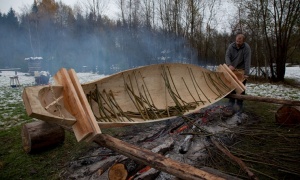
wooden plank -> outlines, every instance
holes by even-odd
[[[94,130],[91,125],[90,122],[89,117],[84,110],[80,101],[77,95],[77,93],[74,87],[70,77],[66,69],[62,67],[54,76],[55,83],[62,85],[64,88],[63,94],[64,98],[64,104],[66,109],[76,118],[76,122],[72,127],[76,137],[79,142],[85,139],[89,136],[93,134]]]
[[[97,122],[90,106],[87,99],[85,94],[79,81],[75,71],[73,70],[75,69],[73,69],[67,70],[77,94],[78,97],[82,105],[85,112],[88,117],[87,119],[89,124],[93,129],[93,135],[87,139],[89,140],[87,141],[93,140],[91,139],[97,135],[97,134],[101,134],[101,132]]]
[[[239,84],[228,72],[223,65],[219,65],[217,68],[218,73],[219,72],[223,72],[224,74],[226,79],[231,82],[231,84],[235,87],[235,91],[239,94],[241,94],[244,90]]]
[[[237,78],[237,77],[232,71],[226,64],[223,64],[223,66],[226,70],[236,81],[245,91],[246,89],[245,85]]]

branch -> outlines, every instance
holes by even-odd
[[[232,154],[231,154],[229,150],[224,148],[224,147],[213,138],[211,138],[211,140],[216,147],[231,159],[235,161],[248,175],[251,179],[258,180],[258,179],[253,172],[251,172],[244,162],[240,159]]]

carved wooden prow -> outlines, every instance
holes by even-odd
[[[68,72],[65,68],[61,68],[54,76],[55,83],[64,87],[63,95],[64,103],[65,107],[69,112],[72,115],[76,118],[76,122],[72,126],[73,130],[78,141],[86,140],[87,141],[92,141],[94,137],[101,133],[100,129],[93,114],[85,95],[74,70],[70,69]]]
[[[234,86],[235,90],[238,93],[236,94],[241,94],[244,90],[245,92],[246,87],[244,85],[236,76],[228,67],[226,64],[222,64],[224,65],[220,65],[217,67],[217,71],[220,72],[224,73],[226,79]]]

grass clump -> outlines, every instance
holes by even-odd
[[[32,154],[26,154],[22,147],[21,130],[21,126],[17,126],[0,132],[0,178],[3,179],[59,179],[59,174],[64,166],[74,158],[79,156],[81,153],[86,151],[88,147],[87,143],[78,143],[76,139],[72,133],[66,131],[65,142],[57,147],[48,150],[40,153]]]

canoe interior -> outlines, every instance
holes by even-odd
[[[100,127],[104,128],[120,126],[137,123],[146,123],[155,121],[159,121],[182,115],[187,115],[218,101],[235,89],[231,81],[227,80],[223,73],[211,71],[195,65],[187,64],[172,63],[170,64],[159,64],[141,67],[121,72],[98,80],[83,84],[82,87]],[[62,97],[63,88],[58,86],[45,86],[39,88],[38,96],[39,104],[42,108],[40,114],[47,112],[46,114],[61,120],[74,118],[64,107]]]

